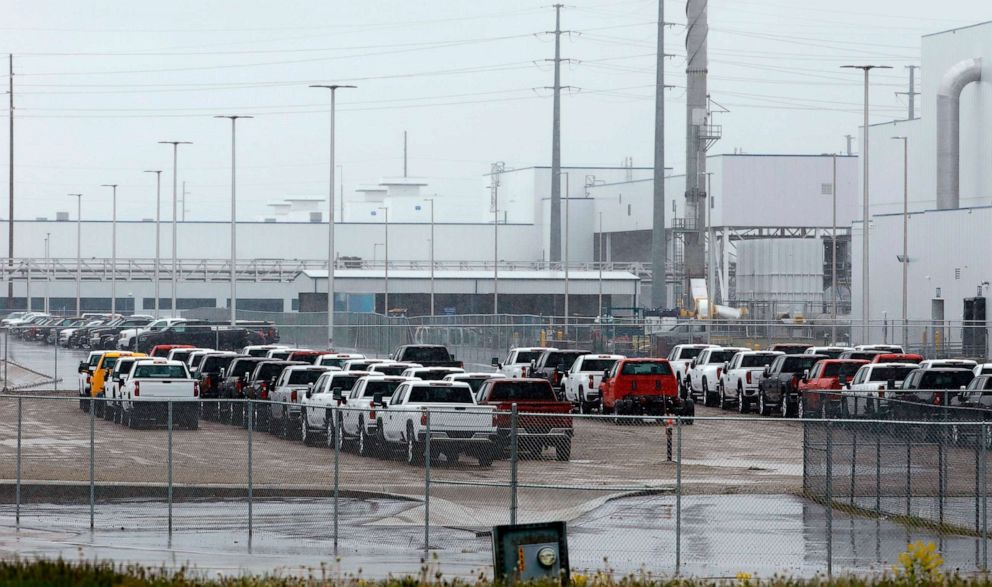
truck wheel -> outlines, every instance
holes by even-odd
[[[113,418],[115,409],[112,403],[108,403],[104,408],[102,414],[103,419],[110,422]]]
[[[771,411],[770,407],[766,404],[766,398],[764,393],[759,393],[759,406],[758,410],[760,415],[766,417],[771,415]],[[786,403],[784,396],[782,402]]]
[[[725,386],[721,383],[719,386],[719,396],[718,405],[721,410],[728,410],[730,407],[725,395]]]
[[[490,449],[481,449],[477,455],[478,463],[480,467],[486,468],[491,467],[493,460],[493,451]]]
[[[307,446],[311,445],[313,441],[312,435],[310,434],[305,410],[301,409],[301,415],[300,438],[303,444]]]
[[[571,446],[571,439],[566,439],[558,442],[555,447],[556,460],[566,462],[570,460]]]
[[[420,464],[424,458],[424,448],[422,443],[416,441],[413,429],[412,424],[408,424],[407,429],[407,441],[406,460],[407,464],[414,465]],[[482,458],[480,454],[480,466],[482,463]]]
[[[360,420],[359,423],[359,433],[357,445],[357,453],[361,456],[366,457],[373,456],[371,450],[370,439],[366,431],[366,427],[364,421]]]
[[[186,419],[185,427],[190,430],[199,430],[199,419],[195,412],[187,415]]]
[[[750,412],[750,404],[745,395],[743,389],[739,387],[738,390],[738,403],[737,401],[738,412],[741,414],[746,414]]]
[[[279,436],[284,439],[290,439],[290,428],[288,414],[288,408],[284,406],[282,410],[282,413],[280,425],[278,429]]]

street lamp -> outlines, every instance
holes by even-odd
[[[172,259],[171,282],[171,311],[173,316],[178,316],[177,305],[177,214],[177,178],[178,146],[181,144],[192,144],[192,142],[182,141],[159,141],[159,144],[169,144],[173,146],[173,207],[172,214]]]
[[[599,241],[598,270],[599,283],[597,316],[603,316],[603,268],[604,262],[603,247],[604,243],[603,222],[603,211],[598,212],[599,222]]]
[[[902,265],[902,308],[903,336],[903,345],[908,346],[908,264],[909,260],[908,255],[908,137],[904,136],[894,136],[892,140],[901,140],[903,144],[904,165],[903,224],[903,245],[902,254],[899,258]]]
[[[388,228],[389,224],[388,215],[388,207],[381,206],[372,211],[372,215],[376,215],[376,210],[382,210],[384,213],[384,241],[383,245],[384,253],[384,311],[386,316],[388,316],[389,310],[388,304],[389,290],[389,271]]]
[[[327,89],[331,91],[330,114],[329,181],[328,222],[328,297],[327,305],[328,311],[328,348],[333,349],[334,329],[334,299],[335,295],[334,278],[336,257],[335,253],[334,228],[335,173],[336,169],[335,158],[335,125],[336,91],[343,88],[353,88],[357,86],[336,84],[326,85],[314,84],[309,87]]]
[[[117,270],[116,265],[116,204],[117,200],[116,195],[118,184],[102,184],[101,187],[111,187],[113,191],[112,200],[112,243],[111,284],[112,288],[111,293],[111,315],[116,314],[116,274]]]
[[[82,194],[68,194],[68,197],[77,197],[77,260],[76,283],[76,316],[81,315],[81,299],[80,295],[81,281],[81,200]]]
[[[236,225],[236,120],[244,118],[253,118],[253,116],[237,115],[218,115],[213,118],[229,119],[231,123],[232,138],[231,147],[231,250],[230,273],[230,322],[232,326],[236,326],[236,236],[237,232]]]
[[[45,265],[46,282],[45,286],[44,311],[46,314],[50,312],[50,283],[51,279],[50,266],[50,233],[46,233],[44,241]]]
[[[430,202],[430,249],[429,253],[430,271],[430,312],[431,316],[435,316],[435,260],[434,256],[435,252],[435,227],[434,204],[434,198],[425,198],[426,201]]]
[[[858,69],[863,70],[864,80],[864,139],[861,157],[863,166],[863,199],[862,286],[862,330],[863,342],[867,343],[870,335],[869,326],[870,299],[869,282],[869,155],[868,151],[869,141],[869,72],[874,69],[891,69],[891,66],[875,65],[845,65],[841,68]]]
[[[156,211],[155,238],[154,291],[155,300],[154,304],[155,312],[155,318],[160,318],[160,233],[161,211],[160,207],[161,193],[161,176],[162,170],[148,170],[144,173],[156,173]]]

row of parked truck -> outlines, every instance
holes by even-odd
[[[9,335],[27,341],[37,341],[66,348],[137,351],[146,353],[156,345],[164,344],[191,343],[232,350],[253,344],[277,343],[279,339],[277,328],[269,322],[240,320],[233,327],[229,323],[183,318],[156,318],[146,315],[124,315],[91,313],[73,317],[55,316],[39,312],[16,312],[5,317],[0,325],[6,328]]]
[[[764,416],[802,417],[825,415],[854,416],[918,415],[925,406],[980,407],[983,401],[981,391],[992,388],[992,364],[968,359],[926,359],[920,354],[906,353],[900,345],[863,345],[852,347],[784,344],[761,350],[705,344],[686,344],[673,347],[669,359],[677,375],[682,395],[709,405],[746,413],[755,411]]]

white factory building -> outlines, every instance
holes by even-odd
[[[931,318],[939,317],[941,307],[948,323],[963,319],[964,298],[988,295],[988,284],[992,279],[992,264],[989,253],[992,248],[992,192],[992,22],[930,34],[922,38],[920,113],[918,119],[871,125],[869,136],[869,191],[871,214],[869,238],[869,316],[872,321],[899,320],[902,312],[902,288],[903,204],[904,151],[902,141],[890,137],[903,136],[908,138],[908,319],[919,322],[908,332],[911,344],[934,340]],[[857,222],[852,240],[853,317],[862,317],[862,228]],[[947,328],[943,334],[951,344],[961,340],[960,328]]]

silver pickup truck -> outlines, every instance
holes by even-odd
[[[198,383],[192,379],[186,365],[179,361],[164,359],[135,362],[125,381],[120,400],[121,418],[122,422],[133,429],[146,425],[166,424],[168,418],[169,404],[172,404],[173,426],[197,430],[199,421],[199,392]]]

